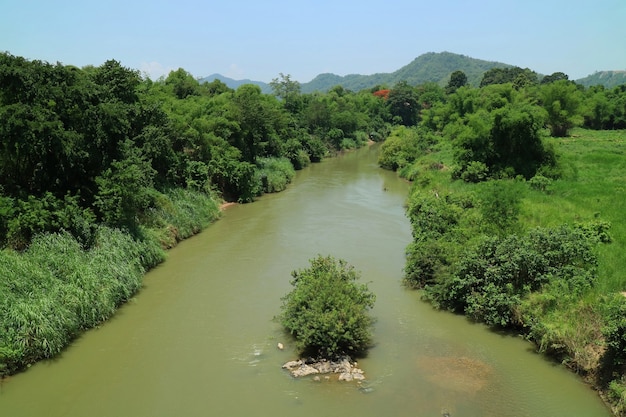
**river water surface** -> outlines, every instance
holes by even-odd
[[[499,335],[456,315],[436,311],[421,301],[417,292],[405,290],[401,284],[405,248],[412,238],[403,207],[409,186],[390,172],[378,169],[376,145],[316,164],[299,172],[292,186],[282,193],[266,196],[255,203],[228,208],[221,219],[201,234],[184,242],[168,253],[168,261],[146,275],[143,289],[108,322],[82,336],[58,358],[37,364],[0,384],[0,417],[96,417],[291,416],[426,417],[448,413],[453,417],[560,417],[603,417],[611,415],[594,392],[566,370],[539,357],[531,345],[515,337]],[[280,368],[281,364],[296,357],[289,341],[273,318],[280,311],[281,297],[291,290],[290,271],[308,266],[308,260],[320,254],[343,258],[361,272],[362,279],[376,295],[374,338],[377,344],[359,364],[368,378],[362,384],[310,379],[294,379]],[[276,348],[278,341],[287,347],[282,352]]]

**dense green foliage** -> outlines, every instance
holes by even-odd
[[[626,329],[623,298],[626,241],[623,131],[605,132],[598,129],[626,129],[626,86],[585,88],[572,82],[561,72],[543,77],[527,69],[468,59],[454,54],[427,54],[388,77],[384,74],[340,77],[326,74],[327,92],[302,93],[303,85],[282,74],[269,84],[273,94],[264,94],[258,85],[244,84],[233,90],[218,80],[203,84],[181,68],[154,82],[112,60],[97,67],[79,68],[28,60],[5,53],[0,58],[0,375],[10,374],[39,359],[53,356],[81,331],[106,319],[141,286],[141,274],[164,259],[164,249],[201,230],[218,217],[220,200],[251,202],[263,193],[284,190],[298,170],[336,152],[361,146],[370,140],[384,141],[379,165],[397,171],[415,184],[406,206],[414,238],[407,250],[406,285],[420,289],[432,303],[499,327],[515,328],[576,370],[593,375],[619,407],[625,408]],[[365,286],[356,284],[358,274],[343,261],[318,257],[307,270],[294,271],[294,291],[284,298],[282,322],[295,337],[301,350],[329,356],[364,351],[371,342],[369,310],[375,299]]]
[[[233,91],[218,81],[201,84],[182,68],[175,71],[155,82],[141,78],[138,73],[111,60],[98,67],[79,68],[28,60],[5,53],[0,56],[0,211],[4,215],[0,227],[0,245],[23,250],[37,233],[65,230],[86,245],[90,243],[94,223],[134,230],[152,211],[160,211],[161,194],[167,189],[180,188],[218,194],[226,199],[249,202],[262,193],[282,190],[293,177],[293,171],[320,160],[331,152],[361,146],[371,137],[385,138],[391,118],[385,102],[367,91],[357,94],[338,88],[326,94],[301,95],[299,84],[284,76],[273,83],[275,95],[262,94],[256,85],[243,85]]]
[[[561,296],[567,293],[571,298],[581,294],[591,287],[595,279],[596,257],[592,249],[592,239],[579,230],[565,226],[555,229],[533,229],[523,235],[510,234],[502,238],[487,236],[464,251],[453,267],[449,277],[428,288],[428,296],[439,306],[455,311],[462,312],[475,320],[502,327],[525,325],[523,318],[519,317],[519,308],[522,300],[531,292],[542,290],[549,294],[554,286],[554,296]]]
[[[626,172],[623,131],[605,132],[579,130],[578,125],[594,129],[624,129],[626,86],[609,89],[599,86],[586,89],[568,80],[568,76],[560,72],[541,78],[526,68],[495,68],[484,73],[480,88],[461,85],[462,75],[457,73],[442,95],[420,108],[415,123],[393,129],[381,152],[379,164],[415,182],[406,206],[412,226],[413,241],[407,248],[405,285],[418,289],[435,306],[461,313],[492,326],[517,331],[536,343],[539,350],[555,356],[606,392],[620,414],[626,413],[626,326],[623,320],[625,283],[622,272],[626,265],[622,255],[626,244],[626,225],[623,221],[624,191],[621,182]],[[419,94],[421,87],[415,87],[412,94]],[[410,97],[411,91],[405,87],[404,95]]]
[[[371,333],[372,317],[368,314],[375,301],[375,295],[367,289],[367,285],[357,283],[361,275],[344,260],[337,260],[329,256],[320,256],[310,261],[310,268],[292,272],[294,289],[284,297],[280,322],[295,339],[297,348],[303,353],[331,359],[344,355],[357,355],[363,353],[371,344]]]
[[[623,395],[626,391],[624,337],[626,329],[621,316],[626,300],[621,293],[626,285],[621,272],[626,266],[622,253],[626,244],[626,225],[623,221],[624,189],[620,184],[626,171],[624,155],[625,132],[595,132],[575,129],[571,138],[558,141],[542,135],[542,143],[554,152],[554,163],[538,168],[544,174],[536,174],[526,181],[523,176],[499,175],[487,181],[492,175],[485,164],[477,162],[459,178],[455,166],[458,162],[457,142],[450,140],[449,124],[442,123],[442,131],[427,129],[444,113],[435,107],[422,112],[420,126],[392,130],[390,146],[383,145],[379,163],[383,166],[390,166],[388,161],[412,161],[398,168],[399,174],[415,182],[407,203],[407,213],[412,223],[413,241],[406,250],[405,283],[410,287],[422,289],[422,294],[436,306],[465,314],[475,320],[519,332],[536,343],[539,350],[555,356],[606,392],[622,413],[626,409]],[[415,149],[420,137],[427,139],[416,155],[407,155],[407,149]]]
[[[385,139],[392,119],[386,102],[369,91],[355,93],[339,88],[324,94],[301,95],[299,84],[284,76],[273,81],[274,95],[263,94],[258,86],[247,84],[233,90],[220,82],[201,83],[181,68],[154,82],[112,60],[97,67],[80,68],[29,60],[4,53],[0,55],[0,286],[0,375],[11,373],[38,359],[54,356],[78,333],[106,319],[140,287],[142,273],[164,259],[164,249],[201,230],[218,217],[220,200],[250,202],[263,193],[284,190],[298,170],[335,152],[364,145],[369,139]]]

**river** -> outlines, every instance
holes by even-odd
[[[402,208],[410,185],[376,166],[377,145],[319,163],[301,171],[286,192],[265,196],[255,203],[227,208],[221,220],[169,252],[167,261],[146,275],[142,290],[106,324],[83,335],[54,360],[44,361],[0,383],[0,417],[56,417],[289,416],[428,417],[448,413],[453,417],[532,417],[611,416],[596,394],[570,372],[536,354],[532,345],[516,337],[500,335],[457,315],[436,311],[420,300],[418,292],[406,290],[401,285],[404,251],[411,239],[410,226]],[[308,267],[308,260],[320,254],[342,258],[354,266],[376,296],[374,337],[376,344],[359,363],[367,378],[363,384],[294,378],[281,369],[282,363],[295,358],[292,344],[272,318],[280,312],[281,297],[291,290],[291,270]],[[275,348],[279,341],[286,346],[282,351]]]

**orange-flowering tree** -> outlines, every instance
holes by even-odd
[[[388,89],[382,89],[373,93],[374,96],[380,97],[386,100],[388,97],[390,90]]]

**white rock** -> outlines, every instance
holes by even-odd
[[[284,369],[286,369],[291,370],[299,367],[303,365],[303,361],[301,360],[296,360],[294,361],[290,361],[286,363],[281,367]]]

